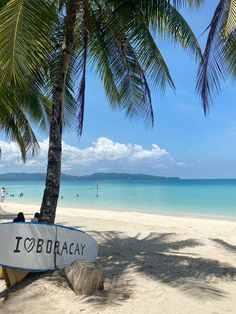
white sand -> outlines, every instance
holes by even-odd
[[[77,297],[60,275],[30,276],[22,283],[8,292],[4,291],[4,283],[0,281],[0,313],[44,313],[104,313],[108,314],[117,313],[139,314],[150,313],[166,314],[199,313],[203,314],[236,313],[236,222],[207,219],[163,216],[137,213],[79,209],[71,208],[58,208],[56,222],[84,230],[95,237],[99,244],[99,253],[98,264],[102,266],[106,274],[105,290],[92,297]],[[7,217],[12,218],[9,213],[25,212],[27,220],[31,218],[34,212],[38,210],[37,206],[3,203],[0,221],[7,221]]]

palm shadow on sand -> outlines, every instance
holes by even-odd
[[[131,237],[121,232],[110,231],[100,232],[95,232],[89,231],[88,233],[92,235],[98,240],[99,246],[99,250],[98,265],[104,269],[106,281],[104,292],[98,292],[95,296],[87,297],[80,297],[80,300],[95,306],[99,306],[109,304],[116,305],[120,305],[132,296],[134,286],[136,285],[135,276],[130,276],[130,269],[145,276],[179,290],[184,293],[198,299],[211,299],[224,298],[227,293],[213,284],[218,279],[222,279],[228,281],[234,281],[236,278],[236,268],[225,265],[215,260],[200,257],[195,253],[189,250],[204,244],[194,239],[190,239],[179,241],[174,240],[175,234],[171,233],[151,233],[143,239],[138,235]],[[7,301],[8,297],[13,293],[27,286],[39,278],[45,277],[45,280],[53,282],[56,285],[60,284],[60,280],[66,280],[60,275],[41,274],[41,276],[32,273],[26,280],[9,291],[9,295],[5,290],[0,297]],[[189,251],[182,251],[185,249]]]
[[[195,298],[202,299],[211,299],[224,298],[227,293],[223,290],[213,285],[217,278],[233,281],[236,279],[236,268],[225,265],[216,260],[201,258],[197,254],[180,252],[180,250],[193,248],[202,245],[198,240],[191,239],[180,241],[172,241],[174,234],[168,233],[151,233],[146,237],[141,239],[139,234],[133,237],[129,237],[122,232],[107,231],[105,232],[91,232],[99,241],[99,255],[98,264],[104,269],[107,282],[107,287],[104,292],[94,297],[88,298],[86,301],[99,305],[111,302],[118,305],[122,303],[132,295],[132,289],[135,284],[134,278],[126,274],[128,269],[133,268],[134,271],[177,289]]]
[[[232,245],[225,241],[221,239],[210,239],[214,242],[218,244],[224,248],[226,250],[232,253],[236,253],[236,246],[234,245]]]

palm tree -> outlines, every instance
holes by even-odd
[[[212,96],[213,92],[219,92],[221,88],[221,80],[225,78],[225,76],[230,75],[235,79],[236,75],[236,5],[236,1],[230,0],[220,0],[216,8],[210,24],[207,29],[209,32],[203,56],[198,72],[197,89],[201,97],[205,115],[209,110],[210,105],[212,102]]]
[[[178,11],[178,7],[185,6],[199,6],[202,0],[59,0],[11,0],[0,10],[0,57],[1,81],[3,85],[9,82],[14,89],[23,93],[40,88],[51,100],[52,104],[46,184],[41,209],[43,220],[49,222],[54,222],[60,185],[61,163],[61,145],[63,124],[64,101],[66,96],[70,98],[73,105],[76,97],[77,102],[78,134],[82,135],[85,99],[86,75],[88,65],[95,68],[102,82],[111,106],[123,110],[128,117],[135,118],[141,118],[148,125],[154,121],[150,91],[148,81],[153,81],[159,90],[164,90],[167,84],[174,89],[174,84],[166,64],[155,42],[153,35],[154,31],[158,30],[159,34],[175,41],[194,54],[195,58],[201,57],[201,52],[197,40],[187,23]],[[77,96],[75,90],[72,86],[78,86]]]

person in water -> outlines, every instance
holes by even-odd
[[[0,196],[1,202],[4,202],[6,193],[6,191],[5,187],[2,187],[1,191],[0,192]]]
[[[12,221],[15,222],[25,222],[25,218],[23,212],[19,212],[17,215],[17,217]]]

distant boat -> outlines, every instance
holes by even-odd
[[[35,272],[59,269],[71,264],[74,261],[93,261],[97,258],[98,247],[96,241],[91,236],[80,230],[68,227],[62,225],[42,223],[26,222],[19,222],[17,223],[0,223],[0,265],[6,268],[12,268]]]

